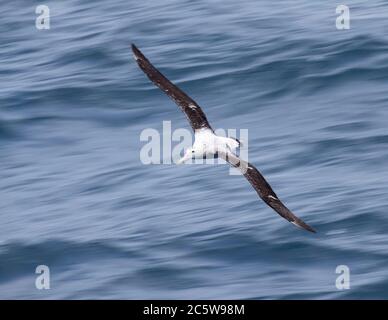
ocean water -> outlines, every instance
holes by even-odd
[[[0,299],[31,299],[367,299],[388,298],[388,5],[386,1],[345,1],[350,9],[350,30],[336,30],[336,1],[190,1],[186,0],[144,1],[20,1],[1,1],[0,103]],[[146,143],[139,140],[141,132],[148,127],[161,132],[163,121],[171,121],[172,129],[189,128],[186,119],[173,102],[149,82],[134,61],[129,46],[133,41],[156,66],[200,104],[214,128],[248,129],[249,135],[249,160],[258,167],[287,206],[319,232],[312,234],[296,228],[265,205],[242,176],[230,175],[228,165],[144,165],[140,159],[140,152]],[[37,30],[35,9],[41,3],[50,8],[50,30]],[[35,286],[37,265],[46,265],[50,271],[50,290],[38,290]],[[346,265],[350,272],[350,289],[338,289],[336,267]]]

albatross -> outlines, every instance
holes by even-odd
[[[262,200],[282,217],[296,226],[311,232],[316,233],[314,229],[292,213],[281,201],[272,189],[261,173],[250,163],[242,159],[233,152],[240,146],[240,142],[236,139],[218,136],[214,132],[200,106],[184,92],[164,76],[144,55],[133,43],[131,46],[135,60],[140,68],[154,84],[167,94],[178,106],[186,116],[194,132],[195,137],[193,146],[185,151],[184,155],[178,162],[179,165],[191,159],[202,157],[204,158],[213,156],[222,158],[234,167],[239,169],[255,190]]]

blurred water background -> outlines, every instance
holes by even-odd
[[[388,129],[388,6],[386,1],[345,1],[351,11],[351,30],[337,30],[335,26],[337,1],[190,1],[186,0],[142,1],[34,1],[1,2],[0,73],[0,298],[63,299],[141,298],[264,299],[388,298]],[[282,219],[262,202],[244,178],[230,175],[228,166],[208,166],[143,165],[138,157],[141,149],[140,133],[146,128],[162,129],[162,121],[172,121],[173,129],[189,128],[185,117],[165,95],[150,83],[134,62],[129,47],[131,41],[138,45],[155,65],[186,91],[202,106],[214,128],[249,129],[249,160],[261,170],[280,197],[299,216],[318,230],[316,236],[298,229]],[[50,6],[51,30],[37,30],[35,8],[39,4]],[[51,274],[51,290],[37,290],[35,268],[42,264],[49,266]],[[349,290],[338,290],[335,285],[337,265],[348,265],[351,273]]]

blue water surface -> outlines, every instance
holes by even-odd
[[[176,0],[150,1],[99,0],[37,1],[1,1],[0,75],[0,298],[57,299],[302,299],[388,298],[388,3],[382,0],[365,1],[347,0],[351,21],[350,30],[336,30],[336,1],[288,0],[284,1]],[[159,89],[152,85],[136,65],[129,48],[133,41],[167,76],[178,84],[202,106],[214,128],[249,129],[249,160],[261,170],[282,200],[299,216],[318,230],[316,235],[297,229],[264,204],[242,176],[230,175],[227,165],[144,165],[140,160],[140,151],[146,142],[139,141],[142,130],[152,128],[161,131],[163,121],[171,121],[173,130],[189,127],[184,115]],[[37,30],[35,7],[45,3],[50,9],[50,30]],[[35,269],[39,264],[50,267],[50,290],[37,290]],[[346,265],[350,271],[350,290],[336,288],[336,267]]]

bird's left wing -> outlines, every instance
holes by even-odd
[[[185,93],[164,76],[159,70],[155,68],[152,64],[134,44],[132,44],[132,50],[136,61],[139,66],[152,82],[156,85],[167,94],[170,98],[174,100],[175,102],[185,114],[190,124],[194,130],[203,128],[207,128],[211,129],[207,119],[204,113],[198,104]]]
[[[250,183],[264,202],[273,209],[281,216],[290,222],[297,226],[314,233],[316,232],[315,230],[291,212],[279,199],[268,183],[259,171],[251,164],[241,159],[230,151],[224,151],[220,150],[222,151],[218,151],[218,155],[233,166],[239,169]]]

